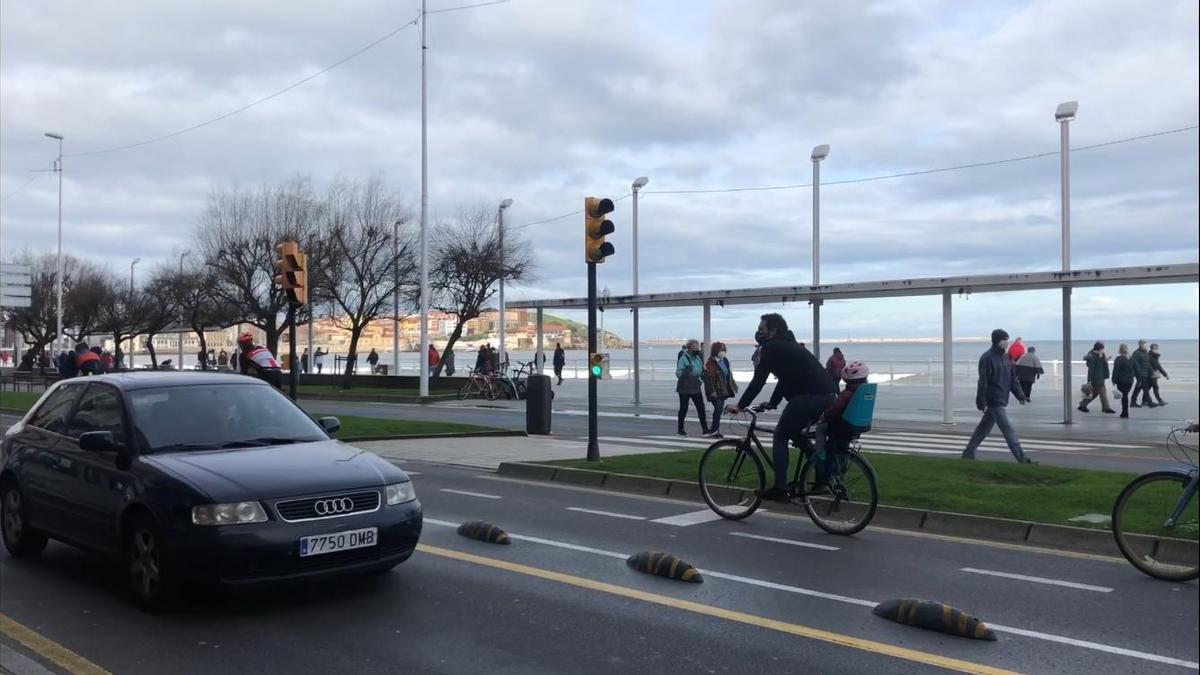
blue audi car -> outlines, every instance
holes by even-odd
[[[15,557],[36,557],[51,538],[120,559],[133,598],[148,609],[167,606],[185,582],[199,579],[234,585],[292,581],[350,573],[384,572],[411,557],[422,528],[422,509],[408,474],[380,457],[332,439],[340,423],[330,416],[315,422],[285,395],[263,382],[241,375],[148,371],[69,379],[52,386],[26,415],[3,435],[0,471],[0,532],[8,552]]]

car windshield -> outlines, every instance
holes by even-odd
[[[203,450],[285,444],[326,439],[324,432],[315,422],[283,395],[272,387],[256,384],[201,384],[133,390],[128,394],[134,424],[144,447],[153,452]]]

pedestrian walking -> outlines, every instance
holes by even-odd
[[[321,374],[322,372],[324,361],[324,357],[329,353],[328,350],[324,350],[318,346],[314,355],[314,362],[317,374]]]
[[[197,364],[201,370],[207,370],[209,361],[208,360],[208,352],[202,349],[197,352]],[[183,365],[181,362],[180,369],[182,369]]]
[[[491,355],[489,345],[480,345],[476,359],[475,370],[481,374],[487,374],[492,371],[491,364]]]
[[[308,373],[309,370],[310,356],[307,346],[303,351],[300,358],[301,368],[301,373]]]
[[[427,357],[428,361],[428,368],[430,373],[434,372],[440,361],[440,356],[434,344],[430,343],[428,347]]]
[[[377,367],[379,356],[376,350],[372,348],[369,353],[367,359],[371,373],[374,374],[378,372]]]
[[[702,397],[702,386],[701,377],[703,373],[704,365],[701,357],[700,344],[697,340],[689,340],[685,345],[686,351],[677,361],[676,373],[677,381],[676,389],[679,399],[678,422],[678,436],[687,436],[684,424],[686,418],[689,401],[693,404],[698,414],[701,426],[701,434],[706,436],[709,432]]]
[[[90,349],[86,342],[80,341],[76,346],[74,359],[78,375],[83,376],[97,375],[102,373],[102,365],[99,355]]]
[[[1026,399],[1030,399],[1032,387],[1035,382],[1040,376],[1044,374],[1044,370],[1039,358],[1036,353],[1036,347],[1030,346],[1025,353],[1016,363],[1017,376]]]
[[[1087,414],[1089,403],[1099,397],[1102,403],[1102,409],[1103,413],[1116,414],[1109,402],[1106,386],[1106,382],[1110,375],[1109,363],[1105,351],[1105,345],[1101,342],[1096,342],[1084,359],[1087,369],[1087,381],[1082,389],[1082,397],[1077,409]]]
[[[979,380],[977,386],[976,407],[983,414],[961,457],[974,461],[977,448],[991,431],[994,426],[998,426],[1011,452],[1018,463],[1029,464],[1034,462],[1025,456],[1018,437],[1007,416],[1007,408],[1010,392],[1023,406],[1027,401],[1012,371],[1013,364],[1007,353],[1009,336],[1005,330],[997,328],[991,334],[991,347],[980,357],[978,365]]]
[[[557,384],[561,385],[563,381],[562,373],[566,362],[565,351],[560,343],[556,343],[556,347],[553,354],[552,360],[555,376],[557,379]]]
[[[846,360],[840,348],[835,347],[832,354],[826,362],[826,369],[836,385],[840,388],[840,384],[842,379],[842,373],[847,364]]]
[[[101,361],[105,373],[113,371],[114,362],[112,354],[106,350],[101,353]]]
[[[498,350],[489,343],[488,347],[492,373],[493,372],[502,375],[504,374],[504,367],[508,364],[501,364]]]
[[[229,362],[230,358],[229,353],[223,348],[217,355],[217,364],[219,368],[225,368],[229,366]],[[305,351],[307,355],[307,348]]]
[[[453,376],[455,372],[455,353],[452,348],[448,345],[442,355],[441,361],[443,364],[443,370],[447,376]]]
[[[64,379],[74,377],[79,375],[75,353],[64,351],[59,356],[56,364],[60,378]]]
[[[1122,343],[1119,347],[1119,352],[1112,365],[1112,382],[1120,394],[1121,402],[1121,409],[1120,418],[1129,418],[1129,394],[1135,382],[1134,370],[1129,355],[1129,349],[1127,345]]]
[[[720,429],[721,414],[727,400],[733,397],[738,391],[726,353],[726,345],[721,342],[714,342],[710,350],[710,356],[705,364],[703,378],[705,397],[713,406],[713,419],[708,435],[715,438],[722,436]]]
[[[1154,396],[1157,400],[1157,405],[1162,406],[1168,404],[1161,397],[1159,386],[1159,379],[1171,379],[1161,364],[1161,357],[1159,345],[1156,343],[1150,344],[1149,357],[1149,362],[1151,370],[1151,386]]]
[[[1012,363],[1016,363],[1027,351],[1026,347],[1023,342],[1023,338],[1017,337],[1009,348],[1007,353]]]
[[[1152,371],[1146,339],[1139,339],[1137,348],[1130,357],[1135,377],[1135,385],[1131,398],[1131,406],[1137,408],[1145,406],[1152,408],[1157,407],[1156,403],[1150,399],[1153,369]],[[1137,402],[1140,393],[1142,397],[1141,403]]]

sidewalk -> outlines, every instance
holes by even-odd
[[[446,439],[418,439],[353,442],[353,446],[370,451],[387,458],[430,462],[495,470],[503,462],[541,462],[562,459],[585,459],[587,455],[587,443],[542,436],[524,437],[501,437]],[[605,456],[661,453],[665,448],[606,443],[601,447]]]

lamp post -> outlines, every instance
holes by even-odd
[[[399,230],[401,222],[398,218],[393,225],[392,253],[393,257],[393,308],[392,373],[395,377],[399,375],[399,333],[400,329],[399,314],[399,296],[400,292],[399,281]]]
[[[506,198],[499,205],[497,214],[499,255],[501,267],[499,285],[499,361],[501,365],[507,363],[506,350],[506,318],[505,295],[505,266],[506,262],[504,232],[504,218],[505,212],[513,203],[512,198]]]
[[[179,318],[179,324],[177,333],[178,343],[178,368],[182,371],[184,354],[183,349],[183,317],[181,312]],[[181,283],[183,279],[183,268],[184,258],[190,254],[190,251],[184,251],[179,258],[179,272]],[[207,363],[205,363],[205,370],[207,370]]]
[[[421,43],[421,171],[420,240],[420,352],[418,360],[419,366],[419,396],[424,397],[429,395],[429,371],[427,354],[429,345],[428,325],[430,296],[428,270],[428,238],[427,234],[428,206],[428,177],[426,81],[427,24],[426,0],[422,0],[420,33]]]
[[[134,290],[134,267],[142,259],[136,258],[130,262],[130,282],[129,286],[130,300],[132,303],[132,297]],[[130,337],[129,367],[132,369],[134,362],[134,354],[136,347],[136,342],[134,338]]]
[[[830,146],[826,144],[814,146],[811,156],[813,170],[812,189],[812,206],[813,210],[812,237],[812,283],[814,287],[820,285],[820,162],[828,156]],[[815,298],[812,302],[813,320],[813,353],[818,359],[820,356],[820,308],[823,301]]]
[[[635,179],[632,184],[632,214],[633,284],[632,291],[635,296],[639,293],[638,231],[638,201],[640,189],[648,183],[648,178],[643,176]],[[640,404],[640,381],[639,308],[635,306],[633,310],[633,359],[634,381],[634,404]]]
[[[1054,117],[1060,126],[1061,239],[1062,272],[1066,273],[1070,271],[1070,170],[1069,123],[1074,119],[1078,109],[1078,104],[1075,100],[1059,104]],[[1072,328],[1071,323],[1071,288],[1065,285],[1062,290],[1062,347],[1064,367],[1063,386],[1063,424],[1069,424],[1073,422],[1071,355]]]
[[[55,162],[54,169],[58,175],[58,206],[56,278],[56,294],[57,298],[56,313],[56,328],[55,341],[61,348],[64,344],[63,337],[63,287],[64,265],[62,247],[62,197],[63,175],[63,135],[52,132],[46,132],[44,136],[58,141],[58,156]]]

